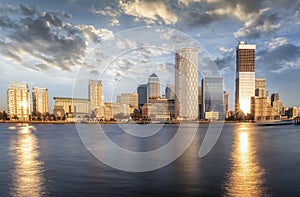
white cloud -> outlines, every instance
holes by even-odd
[[[109,26],[120,26],[120,23],[119,18],[121,14],[120,11],[109,6],[107,6],[103,9],[105,10],[99,9],[98,10],[93,7],[92,7],[90,11],[95,14],[104,16],[108,19],[109,23]]]
[[[288,42],[286,38],[282,37],[277,37],[279,38],[272,38],[271,42],[268,43],[268,50],[272,50],[276,49],[281,46],[288,44]]]
[[[126,2],[120,1],[120,6],[124,13],[125,14],[136,17],[138,20],[143,19],[146,23],[147,24],[153,24],[157,22],[160,24],[161,20],[166,24],[174,24],[176,23],[178,19],[176,15],[168,6],[165,2],[161,1],[148,1],[136,0],[132,2]]]

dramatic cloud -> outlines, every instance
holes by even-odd
[[[293,44],[286,42],[288,41],[284,38],[274,38],[267,46],[269,47],[265,50],[257,52],[257,65],[259,65],[259,69],[266,70],[274,72],[281,72],[286,70],[289,69],[299,68],[299,60],[298,62],[300,55],[300,46],[297,46]]]
[[[258,38],[263,34],[268,34],[272,32],[272,33],[281,28],[282,23],[279,21],[280,17],[277,14],[273,13],[268,13],[269,9],[263,9],[256,15],[252,17],[249,21],[245,22],[244,27],[243,27],[236,32],[235,31],[235,36],[239,38]]]
[[[0,10],[5,9],[5,12],[1,12],[0,17],[0,26],[2,34],[0,36],[0,45],[2,56],[18,62],[20,65],[29,67],[38,70],[48,69],[54,67],[64,70],[70,70],[74,67],[83,65],[86,51],[89,43],[99,43],[101,40],[111,36],[112,32],[106,29],[97,29],[93,26],[89,25],[73,25],[67,21],[72,17],[68,14],[63,12],[41,12],[37,7],[33,8],[22,5],[19,7],[14,7],[3,4],[0,4]]]
[[[156,22],[160,23],[162,22],[166,24],[175,24],[177,21],[177,17],[175,13],[170,9],[167,3],[159,0],[150,1],[140,0],[136,0],[132,2],[126,2],[120,1],[120,6],[124,13],[125,14],[129,15],[134,16],[137,21],[143,20],[148,24],[155,24]]]

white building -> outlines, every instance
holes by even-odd
[[[175,92],[176,96],[175,101],[175,108],[176,118],[180,120],[194,120],[198,119],[199,108],[198,103],[198,48],[182,48],[176,51],[175,60]]]
[[[88,93],[90,104],[90,113],[94,111],[98,108],[104,107],[104,97],[103,86],[102,81],[94,80],[89,80],[88,85]]]
[[[26,83],[10,82],[9,85],[7,92],[7,99],[8,113],[9,115],[11,120],[14,119],[29,121],[30,109],[30,92],[27,84]]]
[[[33,111],[35,114],[40,113],[43,115],[49,112],[48,107],[48,90],[45,88],[34,87],[32,92],[33,106]]]

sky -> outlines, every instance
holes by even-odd
[[[0,110],[6,110],[6,92],[9,82],[27,82],[31,91],[32,87],[48,87],[50,112],[53,106],[53,97],[87,97],[87,79],[103,79],[105,99],[109,101],[122,92],[135,92],[138,84],[147,83],[147,77],[154,72],[161,78],[162,87],[169,83],[174,83],[174,45],[181,38],[197,43],[203,52],[200,64],[204,61],[213,63],[224,78],[224,89],[230,94],[229,99],[230,110],[233,110],[234,102],[235,64],[235,48],[239,41],[246,41],[250,44],[256,44],[256,78],[266,78],[269,94],[279,91],[280,97],[286,107],[300,106],[300,91],[298,87],[300,80],[300,0],[263,0],[259,1],[247,0],[150,0],[146,1],[138,0],[129,1],[121,0],[102,1],[94,0],[0,0]]]

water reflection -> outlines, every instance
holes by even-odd
[[[256,156],[256,145],[255,140],[251,134],[255,129],[252,125],[248,124],[241,124],[235,132],[233,148],[232,156],[231,157],[233,165],[227,181],[225,184],[226,195],[231,196],[260,196],[264,194],[264,190],[263,186],[264,182],[263,177],[264,172],[257,161]]]
[[[37,139],[35,135],[31,131],[35,128],[31,126],[23,126],[17,128],[16,132],[18,132],[18,136],[16,142],[11,146],[11,150],[15,155],[15,168],[12,175],[13,181],[12,191],[11,196],[29,196],[33,197],[45,195],[43,187],[43,168],[42,164],[38,159],[39,155]]]

